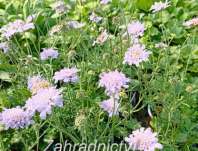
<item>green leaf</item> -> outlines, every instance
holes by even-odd
[[[15,65],[5,64],[0,64],[0,73],[2,71],[6,72],[15,73],[17,70]]]
[[[153,0],[137,0],[136,4],[138,8],[145,11],[149,11],[150,8],[153,2]]]
[[[180,133],[178,134],[176,140],[177,138],[177,142],[182,143],[186,142],[188,140],[188,136],[187,133]]]

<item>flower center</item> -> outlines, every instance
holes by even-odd
[[[139,51],[133,51],[131,54],[132,57],[136,59],[139,59],[141,54],[141,52]]]

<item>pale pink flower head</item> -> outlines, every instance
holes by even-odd
[[[79,79],[78,76],[77,72],[78,74],[78,69],[74,67],[70,68],[66,68],[62,69],[59,71],[55,72],[53,79],[55,80],[55,84],[56,83],[59,81],[63,81],[65,83],[74,83],[78,82]]]
[[[111,117],[114,115],[118,115],[119,111],[118,113],[119,104],[117,100],[118,99],[116,99],[112,97],[110,99],[106,100],[104,100],[104,101],[100,103],[100,107],[105,111],[108,112],[110,118]]]
[[[84,27],[85,25],[85,23],[83,23],[76,21],[68,21],[67,24],[69,27],[70,28],[78,29]]]
[[[100,4],[105,5],[109,3],[111,1],[109,0],[101,0],[100,3]]]
[[[104,87],[105,89],[106,94],[109,96],[111,96],[115,98],[119,98],[119,94],[122,88],[128,88],[128,82],[130,82],[130,79],[126,77],[123,73],[116,70],[115,71],[105,72],[101,73],[100,76],[99,87]]]
[[[144,61],[148,60],[148,58],[150,54],[150,52],[146,51],[145,52],[145,47],[143,45],[137,44],[135,44],[131,47],[127,49],[129,50],[125,52],[124,60],[123,62],[124,64],[133,65],[133,64],[137,66],[139,66],[140,63]]]
[[[152,128],[146,128],[146,129],[142,127],[142,128],[136,130],[132,132],[133,133],[128,136],[130,137],[126,137],[125,140],[129,145],[130,148],[134,150],[149,151],[155,151],[155,149],[161,149],[164,147],[159,143],[158,142],[157,133],[153,133],[151,129]]]
[[[54,58],[53,59],[57,58],[59,54],[58,51],[52,48],[43,48],[43,50],[40,54],[41,61],[42,60],[46,60],[50,58]]]
[[[29,15],[26,19],[27,24],[28,23],[33,22],[36,17],[37,17],[37,14],[33,14]]]
[[[102,31],[101,33],[93,43],[93,47],[95,44],[101,44],[101,45],[107,40],[109,36],[106,30]]]
[[[71,7],[69,5],[65,5],[65,3],[63,0],[59,0],[57,1],[50,6],[54,9],[52,10],[55,10],[56,13],[60,15],[65,13],[69,11]]]
[[[15,20],[14,22],[7,23],[9,24],[3,26],[0,30],[1,34],[2,32],[2,37],[4,37],[8,39],[9,39],[14,35],[18,33],[21,33],[26,31],[30,29],[34,29],[35,28],[34,24],[30,22],[26,22],[22,20],[18,19],[19,20]]]
[[[97,23],[101,21],[102,19],[102,17],[98,16],[93,12],[92,13],[89,17],[90,21]]]
[[[197,26],[198,24],[198,17],[194,18],[183,23],[184,26],[188,27]]]
[[[144,24],[140,23],[142,22],[136,21],[131,22],[130,24],[128,24],[127,28],[129,35],[131,35],[133,37],[138,37],[143,36],[144,32],[145,29]]]
[[[161,2],[160,0],[160,2],[156,2],[152,5],[150,9],[153,13],[158,12],[170,6],[170,2],[166,0],[165,2]]]
[[[62,107],[63,105],[63,100],[62,96],[61,91],[57,89],[54,87],[48,87],[50,88],[41,89],[38,91],[36,95],[34,95],[26,101],[25,107],[28,112],[33,115],[37,112],[41,113],[40,114],[41,119],[46,119],[46,116],[52,112],[52,108],[56,106],[58,107]]]
[[[18,106],[17,107],[9,109],[4,109],[0,114],[0,123],[4,125],[6,130],[10,128],[11,129],[16,129],[23,128],[30,125],[34,123],[34,121],[32,119],[32,115],[30,114],[22,108]]]

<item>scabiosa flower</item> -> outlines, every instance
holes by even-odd
[[[29,22],[33,22],[33,21],[37,16],[37,14],[33,14],[29,15],[26,19],[26,22],[31,23]]]
[[[55,10],[57,14],[62,14],[69,11],[70,7],[69,5],[65,5],[64,1],[58,0],[60,1],[57,1],[50,6],[54,9],[52,10]]]
[[[66,83],[73,82],[71,83],[76,83],[79,79],[77,73],[78,73],[78,69],[74,67],[72,68],[66,68],[62,69],[59,71],[55,72],[53,79],[54,79],[56,84],[58,81],[62,81]]]
[[[139,129],[138,129],[132,132],[132,134],[125,138],[125,141],[128,142],[129,145],[131,149],[135,150],[148,151],[155,151],[155,149],[161,149],[164,147],[159,143],[158,142],[157,133],[153,133],[151,129],[150,128],[144,129],[146,128],[141,128]]]
[[[2,49],[4,53],[7,53],[8,52],[10,48],[9,47],[9,43],[7,42],[1,42],[0,45],[0,49]]]
[[[81,23],[77,21],[70,21],[66,23],[68,24],[67,25],[71,28],[72,28],[76,29],[81,28],[85,26],[85,23]]]
[[[93,11],[89,17],[89,20],[93,22],[98,23],[103,19],[101,18],[103,17],[97,16]]]
[[[161,2],[160,0],[160,2],[156,2],[152,5],[150,9],[153,13],[158,12],[170,6],[170,4],[169,6],[170,2],[166,0],[165,2]]]
[[[46,116],[52,112],[52,108],[56,106],[58,107],[62,107],[63,105],[63,99],[60,91],[57,89],[53,87],[48,87],[50,88],[40,89],[37,93],[37,94],[33,96],[26,101],[25,107],[28,112],[33,115],[36,113],[34,112],[39,112],[40,114],[40,118],[42,119],[46,119]]]
[[[57,58],[59,54],[58,51],[52,48],[43,48],[43,52],[40,53],[41,60],[46,60],[50,58],[54,58],[53,59]]]
[[[144,46],[139,44],[136,44],[131,47],[127,49],[129,50],[125,53],[125,54],[123,63],[126,64],[130,65],[135,64],[137,66],[142,62],[148,60],[148,59],[150,52],[145,51],[145,47]]]
[[[3,26],[0,30],[0,31],[2,34],[2,36],[8,39],[10,39],[13,35],[17,33],[21,33],[26,31],[30,29],[34,29],[35,28],[33,23],[25,22],[23,20],[19,20],[19,19],[13,22],[8,23],[8,24]]]
[[[23,128],[30,125],[31,124],[33,124],[32,116],[26,111],[20,107],[18,105],[17,107],[9,109],[4,109],[0,115],[0,123],[2,123],[5,127],[5,129],[10,129],[8,128],[14,129]]]
[[[109,36],[107,32],[106,31],[105,29],[97,38],[93,43],[93,47],[95,44],[102,44],[107,40]]]
[[[105,111],[108,112],[110,118],[111,117],[114,115],[118,115],[119,111],[118,113],[119,104],[117,100],[118,99],[116,99],[112,97],[110,99],[106,100],[104,100],[104,101],[100,103],[100,107]]]
[[[41,89],[47,88],[51,86],[49,82],[41,77],[42,76],[32,76],[34,77],[29,77],[28,80],[28,89],[32,92],[33,96],[35,94]]]
[[[106,94],[109,96],[111,96],[115,98],[119,98],[119,94],[122,88],[128,88],[128,87],[127,83],[130,82],[130,79],[126,77],[123,73],[116,70],[115,71],[105,72],[101,73],[100,76],[99,87],[104,87],[105,89]]]
[[[198,17],[194,18],[185,22],[185,23],[182,24],[187,27],[197,26],[198,24]]]
[[[109,0],[101,0],[100,3],[101,4],[103,4],[104,5],[109,3],[111,1]]]
[[[141,22],[137,21],[134,21],[130,23],[127,28],[129,35],[133,36],[134,37],[138,37],[143,36],[144,32],[145,29],[143,24]]]

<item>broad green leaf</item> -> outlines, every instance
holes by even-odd
[[[136,4],[138,8],[145,11],[149,11],[150,8],[153,2],[153,0],[137,0]]]

